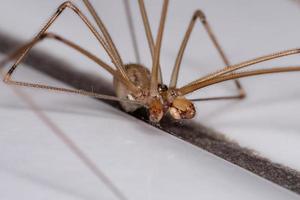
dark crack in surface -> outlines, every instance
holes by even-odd
[[[183,140],[203,149],[258,175],[283,187],[300,194],[300,173],[294,170],[279,164],[274,163],[269,160],[259,156],[252,150],[240,147],[237,143],[229,140],[223,135],[202,125],[197,122],[191,120],[185,121],[176,121],[167,117],[162,120],[159,126],[156,127]],[[110,95],[114,95],[112,87],[112,83],[103,80],[101,77],[81,72],[75,70],[66,62],[52,56],[47,52],[33,50],[24,62],[29,66],[58,80],[76,88],[88,90],[93,86],[93,91]],[[0,52],[6,54],[10,52],[17,47],[24,43],[23,42],[11,37],[7,34],[0,33]],[[147,113],[143,108],[131,114],[131,115],[150,124],[147,118]],[[118,109],[120,109],[118,103],[105,101],[105,102]]]

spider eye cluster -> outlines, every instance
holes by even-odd
[[[168,87],[164,84],[159,84],[158,87],[158,92],[160,93],[168,91]]]

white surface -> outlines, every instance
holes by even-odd
[[[201,198],[206,199],[298,199],[296,195],[210,154],[147,125],[95,100],[83,98],[68,98],[68,102],[64,101],[65,97],[61,95],[49,97],[47,93],[35,94],[34,100],[48,99],[40,104],[48,115],[68,136],[72,138],[97,165],[126,195],[130,199],[195,199]],[[1,98],[0,119],[6,123],[1,124],[0,167],[0,177],[1,199],[54,199],[115,199],[102,183],[98,181],[82,163],[55,137],[43,123],[14,96],[9,89],[1,84]]]
[[[101,103],[87,98],[62,95],[53,95],[40,91],[25,90],[31,94],[50,118],[71,137],[81,147],[130,199],[207,199],[298,199],[296,195],[192,146],[176,139],[144,124]],[[0,186],[2,199],[69,199],[87,199],[112,198],[110,193],[81,163],[32,113],[23,103],[12,94],[11,90],[1,83],[0,112],[1,123],[0,146]],[[206,13],[229,57],[234,63],[265,54],[284,49],[297,47],[297,41],[300,30],[297,26],[300,16],[300,9],[294,2],[281,0],[265,1],[228,1],[224,2],[207,0],[200,1],[192,0],[184,4],[179,0],[170,2],[170,11],[164,43],[162,62],[166,81],[174,61],[178,47],[193,11],[197,8],[202,8]],[[248,99],[242,102],[198,103],[198,118],[200,122],[224,133],[244,146],[254,149],[263,155],[277,162],[299,169],[299,114],[299,94],[298,73],[255,79],[248,79],[243,82],[248,92]],[[30,39],[55,10],[60,1],[9,0],[0,3],[1,29],[23,39]],[[194,34],[184,60],[180,84],[191,81],[213,70],[222,65],[202,29],[200,36]],[[97,8],[107,25],[126,62],[134,62],[134,57],[121,1],[107,1],[96,2]],[[55,30],[78,42],[89,49],[103,54],[79,21],[73,14],[66,14],[56,26]],[[132,0],[132,9],[135,17],[143,63],[150,66],[150,59],[136,3]],[[82,68],[89,64],[86,60],[52,44],[43,46],[58,55]],[[212,95],[233,94],[235,91],[232,83],[204,90],[202,96]],[[147,2],[154,28],[159,17],[160,4]],[[24,70],[19,72],[19,76],[30,78],[38,77],[48,83],[52,81],[32,71]],[[104,72],[91,65],[87,70]],[[286,59],[288,63],[296,63],[291,59]],[[198,25],[194,33],[200,30]],[[110,78],[105,72],[104,77]]]

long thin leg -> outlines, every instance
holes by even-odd
[[[90,2],[89,0],[82,0],[89,11],[93,17],[96,23],[100,29],[107,43],[109,49],[113,55],[115,63],[118,68],[118,69],[125,78],[126,80],[130,80],[129,79],[127,76],[126,71],[119,53],[113,41],[104,24],[98,14],[94,8],[94,7]]]
[[[295,66],[293,67],[278,67],[270,69],[262,69],[258,70],[246,71],[243,72],[230,74],[215,78],[202,84],[200,88],[202,88],[215,84],[227,81],[236,79],[237,78],[243,78],[253,76],[268,74],[276,73],[295,72],[300,71],[300,66]],[[189,100],[194,102],[207,101],[212,101],[219,100],[230,99],[230,97],[216,97],[214,98],[205,98],[193,99],[189,99]]]
[[[136,60],[137,63],[141,63],[141,60],[138,45],[136,34],[135,26],[134,25],[132,13],[129,0],[123,0],[126,14],[128,25],[129,30],[131,37],[133,47]]]
[[[93,61],[97,64],[102,67],[109,72],[112,76],[117,77],[120,75],[114,70],[112,66],[109,65],[103,61],[93,54],[88,51],[84,49],[78,45],[54,33],[51,33],[47,32],[43,35],[42,35],[39,41],[40,41],[44,39],[53,39],[66,45],[70,47],[79,52]]]
[[[28,44],[26,44],[20,47],[11,53],[10,53],[7,55],[6,56],[3,60],[0,61],[0,70],[2,70],[2,69],[6,64],[7,63],[12,60],[16,59],[24,50],[26,50],[30,44],[29,42]]]
[[[236,71],[246,67],[252,66],[256,64],[284,57],[293,55],[300,54],[300,49],[294,49],[290,50],[284,51],[257,58],[234,65],[223,68],[223,69],[209,75],[201,78],[186,85],[178,89],[177,90],[180,95],[185,95],[205,87],[221,82],[234,79],[241,77],[244,77],[264,74],[275,73],[294,71],[300,71],[300,67],[285,67],[266,69],[257,70],[234,73]]]
[[[114,75],[118,76],[119,74],[108,65],[104,62],[86,50],[85,50],[79,46],[53,33],[45,33],[45,34],[41,36],[38,40],[33,43],[33,41],[21,47],[11,54],[6,57],[8,58],[6,58],[0,62],[0,65],[3,66],[8,62],[11,60],[16,58],[21,55],[24,50],[30,46],[34,47],[33,46],[47,38],[52,39],[54,39],[70,47],[84,55],[92,60],[97,64],[101,66]],[[84,95],[106,100],[128,102],[136,104],[140,104],[139,102],[131,101],[125,99],[121,99],[113,96],[104,95],[96,93],[86,91],[82,90],[76,90],[61,88],[38,84],[22,82],[14,81],[11,78],[13,73],[8,72],[5,77],[4,80],[7,84],[12,84],[14,85],[30,87],[42,89],[47,89],[53,91],[64,92]]]
[[[158,93],[158,73],[160,57],[161,47],[163,35],[165,24],[168,7],[169,0],[164,0],[161,17],[159,27],[156,41],[154,49],[153,64],[151,72],[151,77],[150,92],[152,96],[156,96]]]
[[[45,33],[50,26],[64,9],[61,9],[68,7],[69,3],[63,3],[56,13],[38,35],[30,42],[23,47],[22,47],[17,51],[21,53],[17,56],[17,53],[11,54],[10,58],[18,57],[15,63],[6,75],[4,79],[6,83],[20,86],[31,87],[50,90],[51,91],[66,92],[75,94],[79,94],[87,96],[115,101],[123,101],[140,104],[139,102],[124,100],[126,99],[120,99],[116,97],[109,96],[95,93],[82,90],[78,90],[62,88],[54,87],[51,86],[32,83],[21,82],[17,81],[13,81],[11,78],[15,70],[29,52],[37,43],[45,38],[52,38],[65,44],[71,47],[80,52],[84,55],[91,59],[98,64],[103,67],[114,75],[120,77],[111,67],[102,61],[92,54],[73,43],[54,34]]]
[[[225,65],[226,66],[230,66],[230,62],[218,41],[209,24],[206,18],[204,13],[200,10],[197,10],[194,14],[189,25],[183,40],[179,51],[176,60],[173,70],[169,87],[172,88],[176,88],[179,72],[183,56],[188,42],[197,20],[198,19],[200,20],[214,45],[223,61]],[[221,99],[240,99],[245,97],[245,92],[242,86],[238,80],[235,80],[235,83],[239,91],[239,95],[225,97],[221,97]]]
[[[83,0],[88,9],[94,18],[96,22],[104,36],[104,38],[97,32],[95,28],[83,13],[71,2],[67,1],[60,6],[60,9],[58,9],[57,16],[52,18],[55,20],[61,13],[65,8],[69,8],[75,12],[82,20],[88,27],[90,30],[101,44],[108,54],[114,64],[125,80],[124,84],[128,87],[128,89],[134,92],[135,93],[139,92],[138,90],[131,81],[130,81],[123,64],[118,52],[107,30],[94,8],[88,0]],[[52,22],[48,25],[50,26],[53,22]]]
[[[148,43],[148,44],[152,58],[152,60],[154,59],[154,55],[155,47],[153,36],[150,25],[147,13],[144,2],[144,0],[140,0],[138,1],[141,14],[143,22],[146,35]],[[163,79],[162,74],[160,63],[159,62],[159,66],[158,83],[161,84],[163,83]]]
[[[114,63],[115,59],[111,53],[105,41],[99,34],[88,20],[77,7],[70,2],[67,1],[60,6],[57,11],[50,19],[48,22],[32,41],[32,44],[34,44],[49,28],[62,13],[66,8],[69,8],[77,14],[80,18],[87,26],[89,29],[98,40],[111,58]],[[119,80],[122,81],[128,88],[130,90],[137,93],[138,92],[138,88],[134,86],[132,82],[126,79],[126,77],[128,78],[127,74],[126,73],[124,77],[122,73],[121,76],[116,77],[121,79]],[[29,45],[26,49],[20,56],[17,60],[13,67],[11,68],[9,73],[13,73],[13,72],[17,66],[21,61],[28,53],[28,51],[30,51],[32,47],[32,45]]]

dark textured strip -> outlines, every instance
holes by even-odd
[[[209,129],[194,121],[175,121],[166,117],[161,123],[159,127],[155,126],[164,131],[195,145],[239,166],[252,172],[281,186],[300,194],[300,173],[287,167],[274,163],[269,160],[256,155],[253,151],[241,147],[236,143],[228,140],[221,134]],[[93,86],[93,91],[110,95],[114,94],[111,83],[104,81],[101,77],[76,71],[66,62],[56,58],[45,52],[34,50],[30,54],[25,61],[27,65],[73,87],[88,90]],[[5,34],[0,33],[0,53],[7,53],[14,49],[23,43]],[[146,117],[147,115],[145,110],[142,109],[131,114],[149,124]],[[118,104],[114,102],[106,102],[119,110],[120,108]]]

